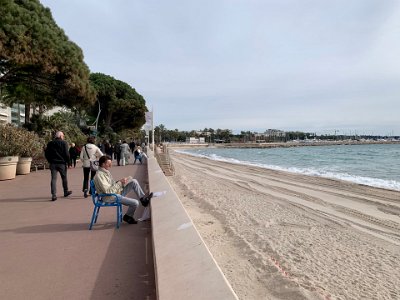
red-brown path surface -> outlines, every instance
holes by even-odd
[[[60,179],[58,175],[58,200],[54,202],[50,201],[50,170],[42,170],[25,175],[19,175],[14,180],[0,181],[0,299],[118,299],[156,299],[150,221],[141,222],[136,225],[122,224],[120,229],[116,229],[116,208],[101,208],[97,223],[90,232],[88,228],[93,209],[91,198],[83,198],[82,187],[83,172],[79,162],[76,168],[68,170],[69,189],[74,193],[68,198],[64,198]],[[115,180],[130,175],[139,180],[143,188],[147,188],[147,165],[131,165],[123,166],[115,166],[110,170]],[[135,217],[140,217],[142,206],[137,211]]]

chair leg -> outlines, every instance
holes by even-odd
[[[95,207],[97,208],[96,211],[96,215],[94,223],[98,222],[97,221],[97,220],[99,213],[100,207],[98,206],[99,207]]]
[[[117,228],[119,228],[120,224],[122,221],[122,209],[121,205],[118,205],[117,208]]]
[[[91,230],[94,223],[96,222],[97,218],[97,207],[94,207],[93,213],[92,216],[90,225],[89,230]]]

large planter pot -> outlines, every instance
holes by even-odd
[[[19,175],[25,175],[30,173],[30,171],[32,159],[31,157],[19,157],[18,164],[17,162],[16,174]]]
[[[0,180],[7,180],[15,178],[16,174],[16,169],[19,157],[17,156],[8,156],[6,157],[0,157]]]

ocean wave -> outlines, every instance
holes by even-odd
[[[195,153],[183,150],[175,150],[176,152],[181,153],[187,154],[192,156],[204,158],[217,161],[225,162],[242,165],[259,167],[263,168],[294,173],[304,175],[328,178],[333,179],[341,180],[358,184],[363,185],[386,189],[400,191],[400,182],[393,180],[387,180],[376,178],[360,176],[346,173],[335,172],[329,171],[323,169],[309,168],[289,167],[285,167],[274,165],[250,162],[251,161],[245,161],[232,158],[223,157],[213,153],[208,155],[199,153]]]

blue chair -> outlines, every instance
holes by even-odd
[[[117,194],[98,194],[96,191],[95,185],[93,180],[91,180],[90,183],[91,191],[91,195],[94,206],[94,208],[92,216],[90,225],[89,230],[91,230],[93,225],[97,222],[98,214],[99,216],[99,211],[101,207],[116,207],[117,209],[117,223],[116,227],[119,228],[120,224],[122,221],[122,205],[118,198]],[[116,199],[112,202],[105,202],[102,200],[105,196],[113,197]]]

